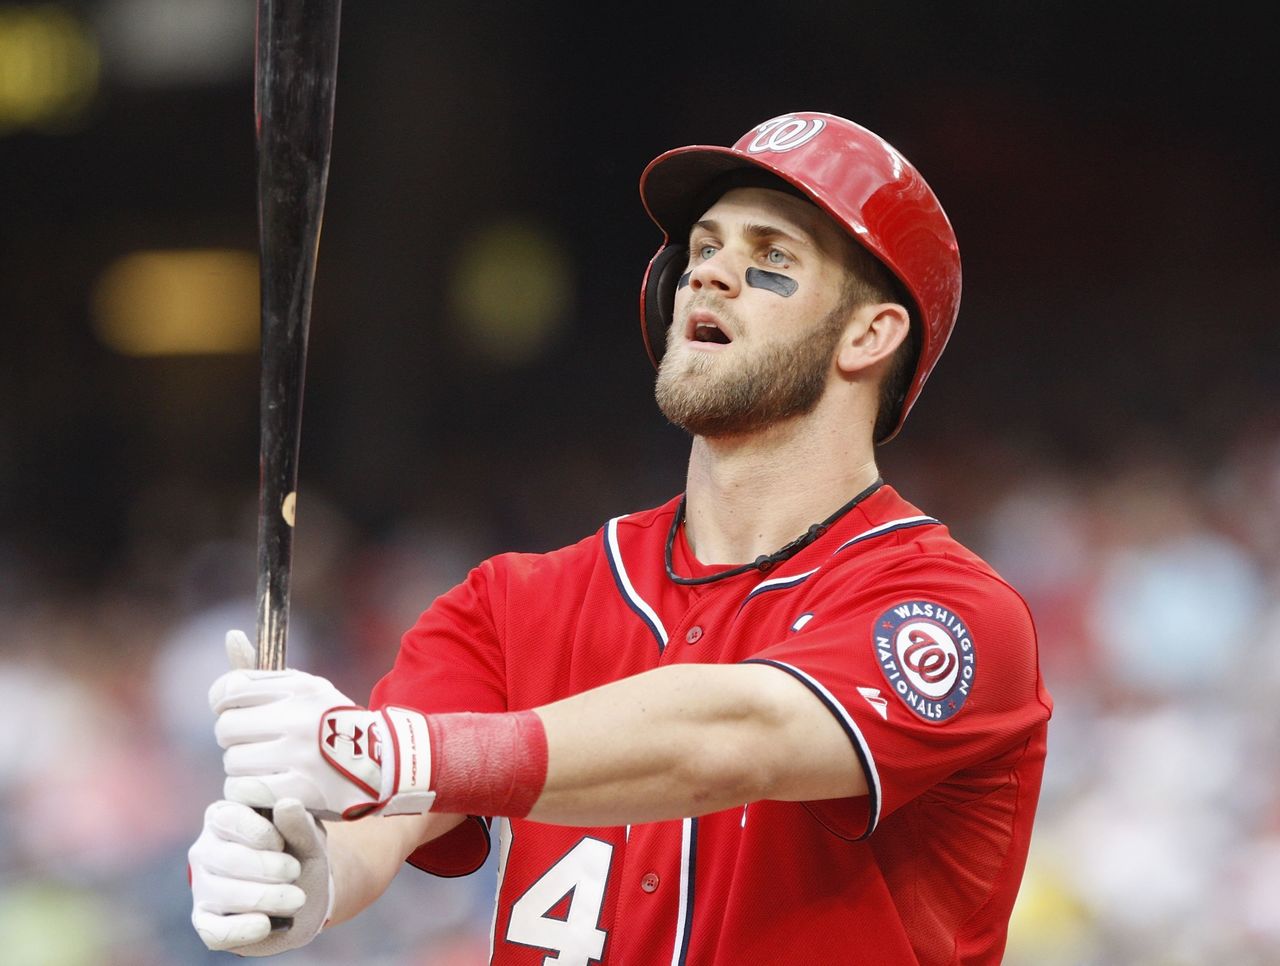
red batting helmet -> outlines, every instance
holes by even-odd
[[[921,342],[918,363],[893,427],[878,443],[896,435],[948,341],[957,316],[961,289],[961,271],[957,241],[949,220],[923,177],[899,152],[876,134],[846,119],[824,113],[798,112],[770,119],[744,134],[732,147],[697,145],[668,150],[650,163],[641,176],[640,189],[645,208],[666,237],[645,272],[640,301],[642,329],[650,359],[657,365],[665,348],[677,281],[687,265],[686,234],[692,223],[715,199],[707,193],[727,173],[755,169],[770,173],[817,205],[874,255],[898,278],[914,301]]]

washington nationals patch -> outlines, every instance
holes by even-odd
[[[931,723],[942,723],[959,712],[971,691],[975,677],[976,653],[966,624],[957,614],[938,604],[927,601],[907,601],[891,608],[877,619],[873,633],[873,645],[883,674],[898,697],[920,718]]]

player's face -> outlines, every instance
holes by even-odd
[[[656,383],[656,399],[666,418],[697,436],[727,436],[753,432],[814,410],[833,374],[835,349],[850,313],[842,298],[847,269],[842,254],[851,243],[817,207],[785,193],[761,188],[740,188],[729,191],[705,212],[690,233],[690,262],[676,292],[673,320]]]

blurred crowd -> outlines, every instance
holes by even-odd
[[[886,477],[992,562],[1027,598],[1038,621],[1043,671],[1056,702],[1047,771],[1029,865],[1011,929],[1008,964],[1262,964],[1280,962],[1280,609],[1280,424],[1262,419],[1239,427],[1207,465],[1166,446],[1135,440],[1126,459],[1087,466],[992,438],[966,442],[963,456],[926,447],[886,453]],[[229,962],[205,951],[190,927],[185,858],[205,805],[220,793],[220,762],[204,693],[224,665],[223,632],[255,625],[254,497],[168,479],[138,497],[129,538],[97,582],[61,580],[36,549],[0,542],[0,895],[0,960],[20,966]],[[457,517],[444,506],[403,517],[378,533],[356,526],[332,500],[304,489],[296,547],[290,663],[333,678],[346,693],[363,700],[416,615],[484,556],[506,549],[549,549],[582,533],[512,531],[511,507]],[[442,881],[406,868],[387,896],[361,917],[279,962],[466,965],[487,962],[494,875],[492,860],[480,874]],[[590,503],[613,513],[640,508],[636,483],[625,466],[596,465],[581,452],[578,477],[591,480]],[[562,469],[552,461],[528,471],[531,491],[552,491]]]

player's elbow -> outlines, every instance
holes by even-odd
[[[791,674],[760,662],[713,668],[690,666],[674,672],[690,679],[685,684],[699,713],[689,716],[673,752],[679,774],[679,788],[698,815],[761,800],[803,801],[865,794],[865,781],[846,734],[824,705]]]
[[[772,771],[752,753],[753,742],[732,729],[716,728],[710,730],[697,750],[686,758],[684,784],[690,791],[690,797],[698,815],[767,798],[773,783]]]
[[[786,709],[768,694],[754,694],[737,707],[734,713],[705,727],[685,763],[687,784],[694,792],[694,801],[700,810],[699,814],[774,797],[776,792],[786,785],[788,771]]]
[[[866,780],[845,730],[811,691],[791,675],[767,664],[739,665],[734,676],[739,687],[729,707],[699,745],[699,764],[704,782],[724,808],[759,800],[802,801],[854,796],[866,793]]]

